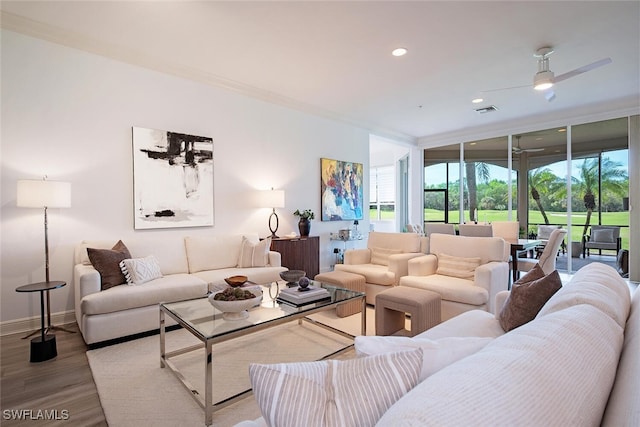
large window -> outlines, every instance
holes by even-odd
[[[395,171],[393,166],[386,166],[382,167],[375,167],[370,169],[370,220],[395,220],[395,181],[394,177]]]
[[[509,153],[509,137],[496,138],[434,148],[425,150],[425,217],[427,221],[431,218],[441,221],[442,216],[427,209],[444,204],[438,199],[443,194],[429,191],[446,187],[449,208],[456,206],[450,214],[449,222],[457,223],[461,212],[464,221],[475,219],[484,222],[510,219],[519,221],[522,235],[536,233],[539,225],[556,225],[568,229],[567,244],[571,243],[573,257],[582,256],[580,245],[584,236],[589,234],[591,225],[619,226],[623,249],[629,249],[629,181],[628,118],[617,119],[535,131],[511,136],[511,153]],[[586,262],[599,259],[587,256],[578,262],[563,258],[559,268],[574,271]],[[452,174],[453,164],[462,165],[464,174],[461,186],[458,171]],[[615,257],[608,256],[605,261],[615,263]],[[512,192],[509,199],[509,180]],[[465,158],[460,159],[461,150]],[[457,208],[462,201],[462,209]]]

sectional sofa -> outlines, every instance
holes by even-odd
[[[483,310],[467,311],[415,337],[356,337],[356,350],[369,356],[343,361],[328,361],[273,365],[252,365],[250,372],[255,395],[264,417],[254,421],[241,422],[242,426],[280,425],[287,425],[287,419],[300,421],[306,417],[321,419],[367,419],[366,425],[400,426],[640,426],[640,291],[636,291],[632,300],[629,286],[612,268],[603,264],[592,263],[579,270],[570,281],[555,292],[531,321],[505,333],[498,316]],[[389,375],[378,381],[366,393],[368,380],[389,366]],[[313,399],[301,399],[293,406],[284,396],[308,396],[316,389],[320,391]],[[504,307],[509,292],[505,291],[496,296],[496,307]],[[387,390],[385,379],[394,378],[404,387]],[[420,353],[422,367],[416,367],[414,353]],[[292,376],[315,377],[310,381],[296,381]],[[417,371],[421,374],[413,383],[407,379]],[[367,361],[374,358],[374,365],[362,370]],[[349,392],[356,383],[359,393]],[[397,360],[399,354],[408,356]]]
[[[246,275],[249,280],[258,284],[268,284],[280,280],[279,273],[288,269],[281,266],[281,254],[268,250],[269,240],[260,242],[257,235],[217,235],[204,237],[199,236],[126,239],[122,240],[133,259],[144,259],[152,255],[159,270],[155,279],[136,285],[122,284],[104,289],[101,276],[89,259],[88,248],[106,250],[113,248],[117,241],[84,241],[75,248],[74,286],[76,319],[86,344],[92,344],[156,329],[159,325],[158,303],[203,297],[210,291],[226,286],[223,279],[235,275]],[[259,249],[264,256],[258,256],[255,249]]]

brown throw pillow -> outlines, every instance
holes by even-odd
[[[120,239],[111,250],[103,249],[87,248],[88,256],[93,266],[99,273],[101,277],[101,290],[105,290],[118,285],[126,283],[126,279],[123,274],[119,265],[122,260],[131,258],[129,250]]]
[[[535,267],[512,286],[511,292],[500,313],[499,320],[501,326],[505,332],[512,330],[534,319],[538,313],[551,296],[563,286],[557,270],[545,276],[538,264]]]

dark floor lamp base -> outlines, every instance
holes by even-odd
[[[49,334],[44,336],[44,342],[41,336],[31,339],[30,358],[30,362],[34,363],[46,361],[56,357],[57,356],[56,339],[55,335]]]

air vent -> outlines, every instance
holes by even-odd
[[[497,111],[498,109],[496,106],[492,105],[490,106],[484,107],[476,109],[474,110],[477,112],[481,114]]]

